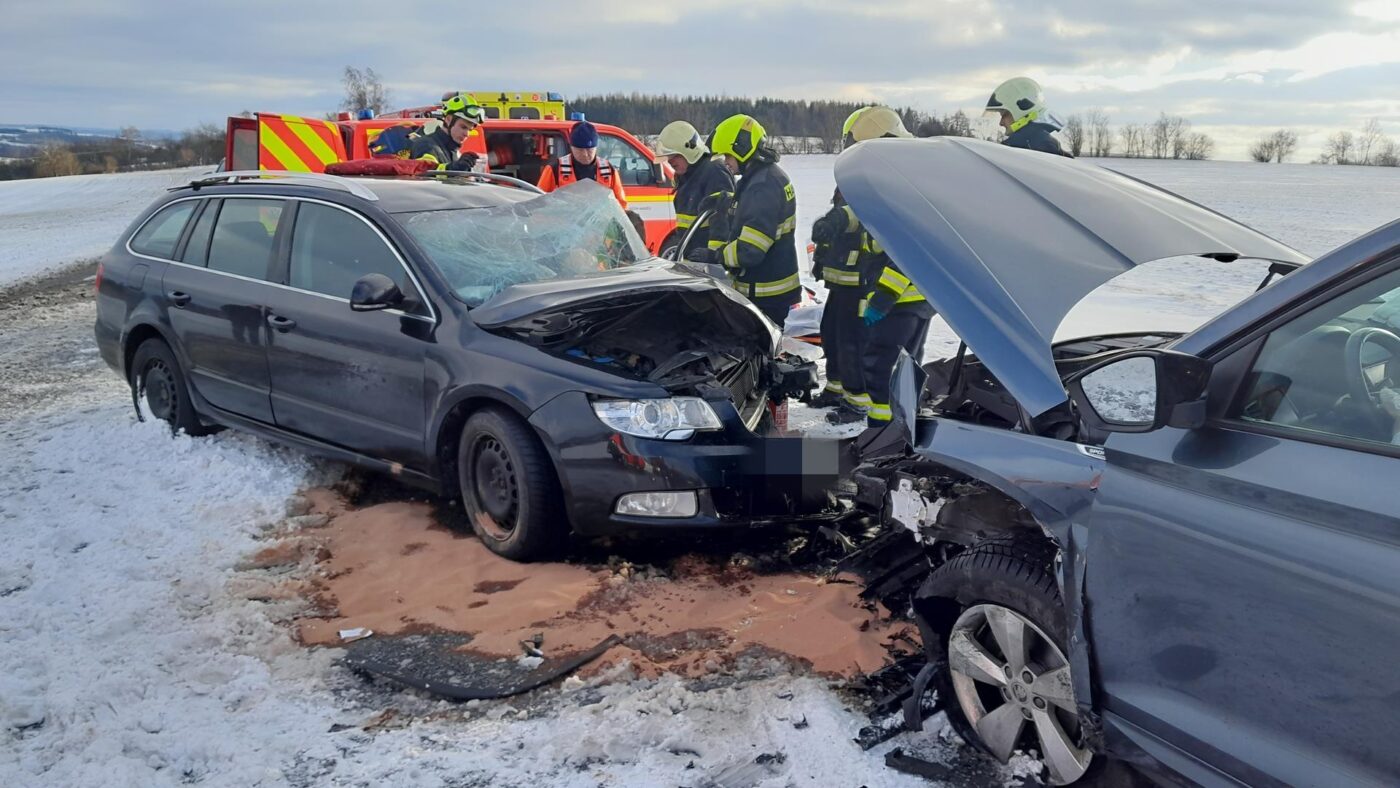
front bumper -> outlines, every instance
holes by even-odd
[[[557,397],[534,413],[530,421],[545,442],[558,473],[572,525],[576,532],[587,535],[623,534],[649,530],[717,529],[760,525],[768,522],[821,516],[832,509],[831,491],[853,464],[849,441],[792,437],[762,437],[747,429],[731,402],[711,401],[724,426],[720,431],[698,433],[687,441],[668,441],[633,437],[611,431],[596,418],[586,395],[574,392]],[[699,504],[695,517],[664,518],[617,515],[614,510],[621,495],[635,492],[696,490]]]

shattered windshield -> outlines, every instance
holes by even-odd
[[[536,281],[573,278],[630,265],[650,256],[637,232],[609,190],[592,181],[580,181],[546,195],[498,207],[413,212],[401,215],[401,222],[430,257],[459,297],[470,306],[476,307],[511,285]]]

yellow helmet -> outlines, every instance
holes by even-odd
[[[680,155],[690,164],[695,164],[709,151],[699,133],[692,124],[684,121],[674,121],[662,129],[655,144],[655,152],[660,156]]]
[[[905,138],[913,136],[905,127],[899,114],[885,106],[874,106],[864,109],[850,126],[849,132],[856,143],[864,141],[888,136]]]
[[[443,101],[443,113],[445,118],[457,117],[479,125],[485,118],[484,109],[472,99],[472,96],[460,93],[447,96]]]
[[[843,123],[842,134],[843,138],[852,133],[852,129],[855,122],[859,117],[867,111],[874,107],[866,106],[857,109],[850,114]]]
[[[748,115],[739,114],[730,117],[718,124],[712,136],[711,143],[714,155],[730,155],[742,163],[750,159],[766,136],[766,131],[758,121]]]
[[[1033,119],[1044,112],[1044,97],[1040,84],[1030,77],[1016,77],[1005,81],[998,86],[988,100],[985,111],[1004,111],[1009,113],[1012,121],[1020,121],[1028,116]]]

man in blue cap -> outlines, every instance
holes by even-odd
[[[547,193],[578,180],[591,179],[612,190],[616,199],[623,209],[628,207],[620,173],[605,159],[597,156],[598,134],[592,123],[582,120],[575,123],[570,130],[569,137],[570,153],[557,159],[542,174],[537,186]]]

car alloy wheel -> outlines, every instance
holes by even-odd
[[[1052,784],[1065,785],[1082,777],[1088,768],[1093,755],[1083,743],[1067,658],[1050,637],[1030,620],[1005,606],[978,603],[961,613],[948,636],[948,658],[953,687],[961,710],[989,751],[1005,763],[1019,746],[1027,743],[1039,752]]]
[[[480,435],[472,451],[472,470],[473,490],[484,516],[479,524],[495,539],[505,539],[515,530],[520,508],[520,492],[514,464],[506,447],[492,435]]]

